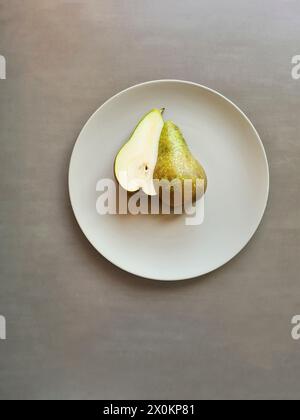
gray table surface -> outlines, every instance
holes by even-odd
[[[300,393],[300,342],[291,339],[291,318],[300,311],[300,200],[299,196],[300,174],[300,82],[291,78],[291,57],[300,53],[300,2],[295,0],[228,0],[125,0],[30,0],[24,1],[0,0],[0,53],[7,59],[7,80],[0,80],[0,239],[0,313],[7,319],[7,340],[0,341],[0,398],[133,399],[201,399],[298,398]],[[140,82],[163,78],[171,78],[195,81],[220,91],[239,105],[253,121],[263,140],[270,163],[271,187],[269,203],[263,222],[254,238],[238,257],[222,268],[202,278],[176,283],[157,282],[135,277],[115,267],[98,254],[86,240],[75,222],[68,199],[67,176],[70,154],[78,133],[90,114],[109,97],[127,87]]]

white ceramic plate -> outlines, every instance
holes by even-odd
[[[255,128],[239,108],[219,93],[195,83],[172,80],[160,80],[145,83],[132,87],[114,96],[100,107],[88,121],[79,135],[72,154],[69,172],[69,189],[72,206],[77,220],[86,237],[101,254],[114,264],[129,272],[143,277],[160,280],[182,280],[202,275],[218,268],[234,257],[248,242],[256,230],[265,211],[269,188],[269,174],[267,160],[263,145]],[[140,118],[152,108],[166,107],[164,118],[171,119],[181,128],[193,154],[204,165],[208,178],[208,188],[205,198],[205,216],[203,224],[196,226],[186,226],[185,216],[123,215],[110,215],[100,216],[96,211],[96,200],[99,195],[96,191],[96,183],[101,178],[113,178],[113,161],[120,147],[127,139]]]

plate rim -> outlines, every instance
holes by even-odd
[[[252,239],[260,226],[268,205],[270,188],[270,172],[268,158],[262,141],[259,134],[254,125],[242,109],[231,100],[221,93],[209,87],[196,82],[178,79],[157,79],[136,84],[122,90],[112,96],[102,103],[90,116],[80,131],[72,148],[68,171],[68,189],[70,202],[74,216],[83,234],[90,244],[95,248],[98,253],[115,266],[124,271],[135,276],[146,279],[158,281],[169,282],[182,281],[201,277],[213,272],[226,265],[243,251]],[[144,86],[152,84],[158,84],[161,83],[175,83],[184,84],[201,88],[218,96],[235,108],[251,127],[257,139],[265,161],[267,180],[267,186],[265,194],[265,202],[257,225],[247,241],[242,248],[224,262],[205,272],[193,275],[173,277],[171,278],[165,275],[160,277],[144,275],[129,268],[122,264],[120,264],[111,257],[107,256],[94,242],[88,238],[82,227],[78,218],[72,201],[71,186],[71,168],[77,143],[82,134],[89,123],[100,110],[113,100],[131,90]]]

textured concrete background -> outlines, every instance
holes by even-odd
[[[291,78],[291,57],[300,53],[300,1],[284,0],[225,1],[167,0],[64,0],[24,1],[0,0],[0,53],[7,58],[7,80],[0,80],[0,239],[0,313],[7,318],[7,341],[0,341],[0,398],[105,398],[109,399],[162,398],[298,398],[300,390],[300,342],[291,340],[291,317],[300,312],[300,219],[299,215],[300,155],[300,82]],[[205,277],[176,284],[149,281],[130,275],[111,265],[90,246],[78,228],[69,205],[67,186],[68,162],[77,134],[91,113],[108,98],[122,89],[139,82],[162,78],[175,78],[195,81],[220,91],[239,105],[253,121],[263,140],[270,161],[271,187],[269,204],[263,223],[252,241],[240,255],[221,269]]]

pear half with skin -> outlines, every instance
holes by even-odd
[[[164,109],[153,109],[142,118],[136,127],[126,144],[121,148],[116,157],[114,165],[114,170],[116,178],[120,185],[127,191],[132,192],[142,189],[148,195],[156,195],[153,180],[153,175],[158,156],[159,141],[164,122],[162,116]]]
[[[198,161],[193,156],[179,128],[171,121],[166,121],[162,130],[159,145],[158,158],[153,176],[155,180],[161,181],[166,180],[170,182],[180,183],[180,186],[183,192],[181,203],[174,201],[174,189],[171,187],[170,200],[170,205],[173,207],[183,204],[185,200],[184,188],[184,180],[191,180],[191,188],[192,202],[200,198],[207,189],[207,177],[204,169]],[[199,191],[197,180],[203,181],[200,184],[201,191]]]

